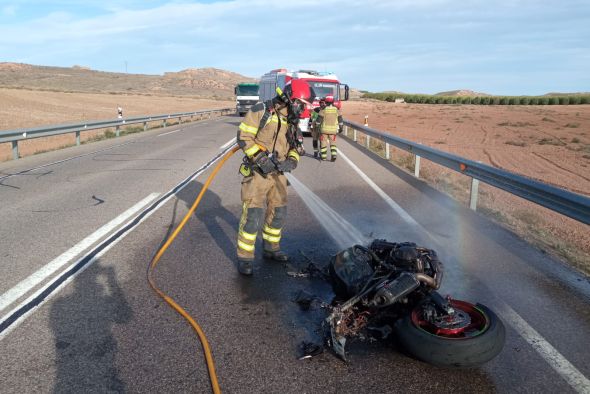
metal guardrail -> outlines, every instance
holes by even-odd
[[[18,141],[36,138],[58,135],[75,132],[76,134],[76,145],[80,145],[80,133],[84,131],[115,127],[116,135],[119,138],[121,126],[143,123],[144,131],[147,130],[148,122],[163,121],[163,127],[166,127],[168,119],[179,119],[180,124],[183,117],[190,117],[191,122],[196,115],[200,121],[205,116],[210,116],[216,113],[223,115],[235,112],[235,108],[224,108],[220,109],[157,115],[127,118],[120,118],[112,120],[92,121],[77,123],[48,126],[33,128],[27,128],[12,130],[0,131],[0,143],[12,142],[13,159],[19,159]]]
[[[349,130],[353,131],[352,139],[355,143],[358,139],[357,132],[360,132],[366,136],[366,147],[370,148],[370,138],[375,138],[385,143],[385,158],[390,160],[390,144],[415,155],[415,176],[419,178],[420,161],[421,157],[460,173],[472,178],[470,202],[470,208],[475,210],[477,204],[478,182],[481,181],[538,204],[586,224],[590,224],[590,198],[516,174],[473,161],[417,143],[407,140],[349,121],[345,121],[345,135],[349,138]]]

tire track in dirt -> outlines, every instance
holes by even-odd
[[[579,177],[585,180],[590,182],[590,178],[583,176],[585,175],[578,174],[572,171],[567,169],[555,162],[535,152],[532,152],[532,154],[541,159],[566,172],[569,174]],[[587,194],[587,192],[583,192],[583,194]],[[544,181],[542,182],[546,182],[548,181]]]
[[[484,148],[483,151],[483,152],[489,160],[490,164],[496,168],[501,168],[499,169],[503,168],[494,160],[492,156],[488,151],[488,150]]]

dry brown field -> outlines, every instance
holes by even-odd
[[[503,106],[400,104],[371,100],[345,102],[342,113],[346,119],[362,124],[367,114],[370,127],[441,150],[513,172],[590,197],[590,105],[562,106]],[[478,211],[489,216],[547,252],[551,253],[586,273],[590,275],[590,227],[490,186],[480,183]],[[420,176],[438,189],[468,205],[470,179],[422,159]],[[392,160],[402,167],[413,168],[413,157],[393,147]]]
[[[7,130],[88,120],[94,120],[113,119],[117,118],[117,105],[123,108],[124,117],[159,114],[231,107],[235,106],[235,101],[221,101],[209,99],[200,99],[188,97],[124,94],[82,93],[72,93],[0,88],[0,130]],[[31,140],[19,142],[19,149],[21,157],[75,143],[75,135],[71,133],[66,135]],[[11,144],[5,143],[0,145],[0,161],[12,159]],[[105,131],[90,132],[81,133],[81,140],[87,140],[93,138]]]

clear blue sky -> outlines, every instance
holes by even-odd
[[[307,68],[333,71],[352,87],[373,91],[393,90],[418,93],[434,93],[446,90],[467,89],[494,94],[529,95],[557,92],[590,92],[590,1],[500,0],[494,1],[464,0],[365,0],[277,1],[263,0],[209,1],[143,0],[0,0],[0,61],[60,66],[84,65],[97,70],[124,72],[126,62],[129,73],[159,74],[194,67],[217,67],[256,78],[272,68],[285,67],[292,69]]]

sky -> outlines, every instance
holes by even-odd
[[[0,62],[16,62],[40,65],[70,67],[77,64],[102,71],[157,74],[189,68],[214,67],[256,78],[274,68],[309,69],[334,72],[353,88],[375,92],[391,90],[410,93],[431,93],[459,89],[466,89],[497,95],[537,95],[552,92],[590,92],[590,0],[487,0],[320,0],[273,1],[269,0],[199,1],[152,0],[0,0]]]

